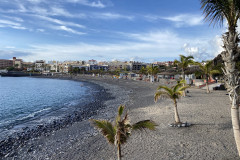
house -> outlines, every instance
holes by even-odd
[[[0,59],[0,68],[3,69],[10,67],[13,67],[13,60]]]
[[[43,72],[45,68],[45,61],[43,60],[37,60],[35,63],[35,68],[34,68],[36,71]]]
[[[23,68],[22,67],[23,60],[21,59],[16,59],[16,57],[13,57],[13,66],[19,69]]]
[[[126,61],[124,62],[119,61],[115,60],[116,61],[109,62],[109,69],[110,71],[121,70],[130,70],[130,64],[127,62]]]
[[[130,70],[133,71],[140,71],[140,70],[143,66],[145,69],[147,65],[144,63],[140,62],[130,61]]]

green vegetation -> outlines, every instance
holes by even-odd
[[[156,126],[157,126],[156,123],[150,120],[146,120],[140,121],[132,125],[130,123],[128,119],[128,115],[129,114],[125,113],[125,116],[122,117],[124,110],[125,106],[121,105],[120,105],[118,109],[118,115],[117,115],[115,120],[115,124],[113,124],[110,122],[106,120],[91,120],[93,125],[99,130],[110,144],[113,144],[117,146],[118,156],[118,160],[121,160],[122,155],[121,152],[121,145],[127,142],[127,140],[131,134],[131,131],[134,130],[142,130],[146,128],[147,129],[151,130],[155,130]]]
[[[222,73],[218,70],[214,70],[213,67],[213,61],[209,61],[205,62],[207,64],[205,64],[197,62],[196,64],[199,66],[200,69],[201,70],[196,73],[198,75],[204,76],[206,80],[206,83],[207,93],[210,93],[209,86],[208,87],[209,78],[214,74],[218,74]]]
[[[157,88],[157,92],[155,94],[154,99],[156,103],[158,99],[163,98],[171,98],[169,99],[173,100],[174,104],[175,122],[177,124],[181,123],[180,118],[178,113],[177,104],[177,99],[179,99],[183,94],[186,88],[189,88],[189,86],[183,86],[184,83],[185,85],[185,81],[184,80],[180,81],[174,86],[172,87],[169,87],[161,85]]]
[[[194,64],[195,62],[193,61],[194,57],[192,56],[187,56],[187,57],[183,55],[180,55],[180,61],[176,60],[174,60],[174,65],[177,65],[178,69],[181,69],[182,75],[182,79],[185,80],[185,72],[188,67],[190,64]],[[186,94],[185,91],[183,91],[183,95],[185,98]]]

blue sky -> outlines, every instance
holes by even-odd
[[[0,0],[0,59],[10,59],[14,56],[21,58],[25,61],[33,61],[41,59],[47,60],[57,60],[61,61],[68,60],[84,60],[95,59],[99,61],[124,60],[132,60],[150,62],[157,61],[174,60],[180,54],[195,56],[197,60],[204,60],[212,58],[222,51],[221,44],[221,34],[227,29],[218,27],[214,28],[203,21],[203,17],[200,8],[200,4],[199,0],[50,0]]]

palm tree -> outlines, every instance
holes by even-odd
[[[208,81],[210,77],[214,74],[218,74],[221,72],[218,70],[213,70],[213,61],[207,61],[206,64],[200,63],[196,63],[199,67],[200,68],[200,72],[197,72],[197,74],[205,76],[206,80],[206,83],[207,93],[211,93],[210,92],[208,84]]]
[[[154,77],[159,71],[159,70],[158,66],[153,66],[153,63],[151,66],[147,66],[146,70],[147,68],[147,73],[151,75],[152,77],[152,79],[154,79]],[[154,81],[155,80],[153,80],[153,81]]]
[[[239,112],[239,102],[240,98],[239,95],[240,91],[239,84],[239,76],[238,78],[239,73],[236,67],[237,58],[239,57],[239,52],[237,51],[239,39],[238,34],[236,29],[237,27],[237,23],[239,19],[240,15],[240,0],[201,0],[201,8],[205,16],[205,20],[210,22],[210,24],[214,23],[214,25],[218,23],[221,27],[225,19],[227,22],[228,30],[223,36],[223,46],[224,50],[221,54],[224,62],[224,66],[223,70],[225,77],[225,82],[231,103],[231,113],[233,129],[236,144],[239,156],[240,156],[240,135]]]
[[[120,105],[118,109],[118,114],[116,117],[115,124],[113,124],[110,122],[106,120],[91,120],[93,125],[98,129],[100,130],[100,131],[110,144],[113,144],[117,146],[118,156],[118,160],[121,160],[122,155],[121,152],[121,145],[125,143],[127,143],[126,142],[130,135],[132,130],[141,130],[146,128],[150,130],[155,130],[156,126],[157,126],[156,123],[150,120],[146,120],[140,121],[132,125],[130,123],[128,119],[128,115],[126,112],[124,117],[122,117],[122,116],[125,106],[121,105]]]
[[[189,86],[183,86],[184,83],[185,85],[185,80],[181,80],[183,81],[179,81],[175,86],[168,88],[170,87],[160,85],[157,89],[157,92],[155,94],[154,99],[156,103],[158,99],[163,98],[171,98],[169,99],[173,100],[174,104],[175,122],[177,124],[181,123],[178,112],[177,105],[177,99],[179,99],[183,94],[186,88],[189,88]]]
[[[147,69],[143,66],[142,66],[139,72],[141,74],[146,75],[147,73]]]
[[[176,60],[174,60],[174,65],[175,65],[179,66],[177,67],[180,68],[182,72],[182,77],[184,81],[185,79],[185,71],[190,64],[194,64],[194,60],[193,62],[194,57],[192,56],[187,56],[187,57],[183,55],[180,55],[180,61]],[[185,91],[183,91],[183,95],[185,98],[186,94]],[[184,83],[183,85],[185,85]]]

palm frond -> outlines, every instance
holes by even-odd
[[[217,70],[214,70],[210,71],[210,73],[211,75],[216,74],[221,74],[221,71]]]
[[[215,26],[216,23],[219,23],[221,27],[222,26],[224,18],[224,14],[222,14],[222,10],[224,10],[222,5],[220,4],[222,3],[221,0],[220,1],[216,0],[201,0],[201,10],[202,8],[204,15],[205,13],[205,17],[204,19],[205,21],[209,21],[211,25],[213,22]]]
[[[188,86],[182,86],[182,87],[177,90],[179,91],[183,91],[187,89],[188,88],[190,88],[190,86],[186,85]]]
[[[176,60],[175,59],[173,64],[176,65],[177,65],[181,62],[177,60]]]
[[[182,79],[181,81],[177,82],[178,83],[174,86],[173,87],[173,91],[174,93],[181,87],[185,84],[186,84],[186,80],[184,80]]]
[[[162,91],[157,91],[154,96],[154,100],[156,103],[158,99],[163,98],[171,98],[171,96],[168,92]]]
[[[125,106],[121,105],[118,107],[118,114],[120,117],[123,113],[123,109],[124,111]]]
[[[114,144],[115,139],[116,131],[113,125],[109,121],[103,120],[97,120],[94,119],[90,120],[94,126],[95,127],[101,132],[104,137],[106,137],[107,141],[112,144]]]
[[[116,117],[115,122],[117,126],[117,124],[120,120],[121,122],[121,117],[123,113],[125,106],[121,105],[118,107],[118,115]],[[114,127],[116,128],[116,126]]]
[[[154,121],[148,120],[142,120],[144,121],[140,121],[132,125],[132,129],[135,130],[143,130],[144,129],[155,130],[157,125]]]
[[[162,89],[169,93],[169,95],[172,95],[173,93],[172,89],[166,86],[160,85],[159,85],[157,89],[157,90],[161,90]]]
[[[203,11],[204,16],[205,14],[205,21],[209,21],[211,25],[213,23],[214,27],[217,23],[218,24],[222,27],[225,17],[227,21],[229,26],[236,27],[237,23],[237,19],[239,18],[239,6],[236,6],[240,4],[239,0],[201,0],[201,8]]]

